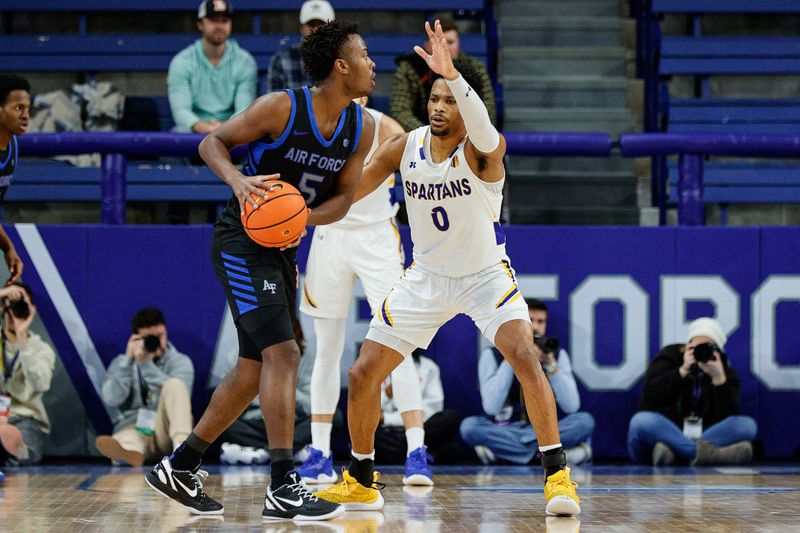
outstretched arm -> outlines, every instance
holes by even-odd
[[[307,225],[312,226],[329,224],[338,221],[346,215],[353,201],[353,197],[364,167],[364,161],[369,151],[374,135],[375,122],[371,115],[359,106],[358,111],[362,113],[362,129],[357,150],[348,158],[337,179],[334,192],[328,199],[311,211]]]
[[[492,124],[486,107],[475,91],[460,74],[453,64],[440,22],[436,20],[434,30],[427,21],[425,25],[431,45],[431,55],[419,46],[414,47],[417,54],[425,60],[431,70],[443,76],[455,99],[468,134],[467,149],[468,163],[477,176],[488,182],[498,181],[504,177],[504,171],[502,167],[502,159],[505,153],[505,141]]]
[[[394,136],[381,145],[374,154],[368,165],[364,168],[352,201],[354,203],[366,196],[378,188],[387,178],[392,173],[399,169],[400,164],[408,136],[407,132]]]

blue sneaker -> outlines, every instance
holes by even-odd
[[[0,471],[0,483],[4,482],[5,478],[5,477],[2,471]]]
[[[336,483],[338,476],[333,468],[332,453],[326,458],[320,450],[316,449],[311,446],[307,446],[308,451],[310,452],[308,457],[304,463],[297,468],[303,482],[307,484],[321,484]]]
[[[427,453],[427,447],[423,445],[413,451],[406,459],[404,476],[402,481],[404,485],[410,485],[431,486],[434,484],[432,478],[432,471],[429,463],[433,461],[433,457]]]

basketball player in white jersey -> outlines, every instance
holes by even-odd
[[[346,322],[356,278],[361,280],[373,315],[378,313],[383,300],[403,273],[403,253],[399,233],[393,221],[398,206],[391,204],[389,191],[394,182],[393,171],[378,188],[353,205],[341,221],[315,229],[307,265],[300,310],[313,318],[316,341],[316,356],[311,378],[311,424],[312,440],[309,457],[298,470],[304,482],[310,484],[335,482],[338,478],[333,468],[330,441],[333,418],[340,391],[340,364],[345,342]],[[433,485],[425,444],[420,381],[412,360],[408,357],[391,374],[393,398],[403,419],[408,445],[404,485]],[[405,131],[395,120],[374,109],[365,107],[377,124],[372,144],[365,161],[369,160],[383,141]],[[366,97],[356,101],[365,106]]]
[[[384,505],[374,469],[374,432],[378,423],[380,385],[384,378],[417,347],[427,347],[440,326],[459,313],[467,314],[510,363],[523,388],[527,409],[539,442],[545,474],[546,513],[552,515],[575,515],[580,512],[579,501],[560,442],[553,393],[540,366],[527,309],[505,253],[505,240],[499,221],[505,173],[502,160],[506,142],[491,124],[485,107],[469,80],[473,74],[466,69],[460,74],[453,64],[438,20],[434,30],[425,23],[432,47],[431,55],[419,47],[414,50],[425,60],[436,77],[428,103],[429,125],[392,138],[380,147],[362,174],[356,199],[376,188],[388,174],[399,169],[402,175],[414,249],[414,262],[389,294],[373,320],[359,356],[349,373],[348,419],[352,446],[351,466],[343,474],[344,480],[329,490],[315,493],[320,498],[343,504],[347,510],[378,510]]]

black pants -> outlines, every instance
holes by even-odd
[[[217,441],[222,442],[229,442],[245,446],[268,449],[265,423],[262,417],[251,419],[244,419],[250,411],[258,408],[249,408],[244,415],[235,421],[222,435]],[[311,420],[310,415],[296,412],[293,447],[295,453],[311,442]],[[333,430],[335,432],[343,429],[344,425],[342,412],[337,409],[334,415]]]
[[[433,415],[424,423],[425,437],[425,443],[429,451],[440,464],[447,457],[456,457],[449,451],[459,449],[459,426],[462,418],[460,414],[453,410],[446,409]],[[389,428],[379,425],[375,436],[376,464],[404,464],[407,454],[407,442],[404,428]]]

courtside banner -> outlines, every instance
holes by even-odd
[[[741,379],[741,413],[755,417],[768,457],[788,457],[800,444],[800,275],[800,228],[672,228],[506,227],[507,248],[522,295],[542,299],[550,309],[548,335],[557,337],[570,355],[581,394],[581,409],[591,412],[597,421],[593,443],[596,456],[625,458],[627,423],[634,413],[647,365],[662,345],[686,341],[688,322],[702,315],[719,319],[729,337],[725,350]],[[219,283],[213,273],[210,258],[211,226],[41,226],[22,224],[6,227],[25,262],[24,280],[33,287],[42,324],[60,357],[89,419],[97,429],[108,429],[108,413],[99,400],[99,389],[109,362],[124,350],[130,334],[130,316],[143,306],[158,306],[165,312],[171,343],[194,360],[196,372],[193,399],[196,418],[210,397],[210,388],[236,359],[235,335]],[[469,319],[460,316],[444,326],[431,345],[428,354],[440,365],[446,405],[467,415],[480,413],[477,371],[479,335]],[[358,286],[351,305],[344,365],[352,364],[369,322],[369,309]],[[303,318],[310,356],[314,349],[312,321]],[[311,238],[307,236],[298,254],[301,273]],[[408,227],[402,229],[408,262],[411,258]]]

